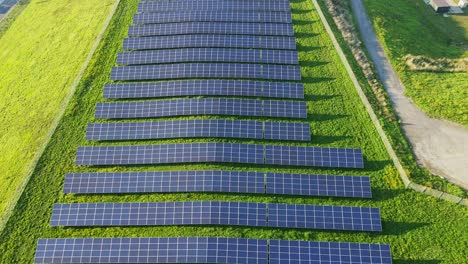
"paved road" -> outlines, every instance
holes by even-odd
[[[454,183],[468,190],[468,129],[460,125],[448,121],[430,118],[422,111],[408,98],[404,94],[405,88],[384,52],[382,45],[377,39],[375,32],[361,0],[351,0],[353,11],[358,23],[363,39],[364,43],[377,70],[379,76],[391,99],[393,105],[401,121],[402,127],[412,147],[418,162],[434,174],[441,176]]]

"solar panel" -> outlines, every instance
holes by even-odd
[[[287,140],[306,141],[310,141],[311,136],[310,129],[310,125],[307,123],[300,123],[278,122],[266,122],[264,125],[264,138],[270,140]]]
[[[164,36],[148,37],[128,38],[124,39],[123,46],[123,50],[134,50],[157,49],[179,48],[202,47],[213,47],[236,48],[276,49],[296,50],[296,46],[295,37],[273,36],[238,35],[193,35],[176,35]]]
[[[275,194],[301,195],[316,196],[350,197],[361,198],[372,198],[370,179],[369,177],[351,176],[314,175],[298,174],[268,173],[266,179],[267,179],[266,188],[266,193]]]
[[[270,50],[248,49],[216,48],[185,48],[183,49],[149,50],[144,51],[124,52],[119,53],[117,59],[117,63],[121,65],[157,64],[166,63],[199,62],[234,62],[257,63],[284,64],[298,64],[298,55],[296,51],[284,50]]]
[[[175,225],[208,225],[249,226],[266,226],[266,204],[256,203],[228,202],[206,201],[198,202],[171,202],[149,203],[99,203],[65,204],[55,204],[52,213],[50,224],[52,226],[152,226]]]
[[[220,11],[214,12],[211,10],[188,10],[186,11],[165,12],[151,13],[139,13],[134,16],[133,23],[138,24],[165,23],[184,22],[228,22],[271,23],[292,23],[291,13],[287,12],[267,12],[237,11]]]
[[[284,146],[276,146],[268,145],[265,146],[266,150],[265,164],[280,165],[303,166],[331,167],[338,168],[364,168],[362,153],[360,149],[330,148],[308,147]]]
[[[250,117],[259,116],[278,117],[305,118],[307,115],[305,102],[299,101],[278,101],[247,99],[206,98],[195,98],[193,99],[163,100],[151,101],[119,102],[112,102],[98,103],[96,109],[95,118],[119,119],[126,118],[141,118],[158,117],[181,116],[210,115],[248,116]]]
[[[103,123],[99,124],[93,123],[88,125],[86,136],[87,140],[129,140],[152,139],[185,138],[210,137],[221,138],[238,138],[263,139],[263,123],[254,121],[230,120],[170,120],[172,121],[149,122],[113,123]]]
[[[34,260],[35,264],[66,263],[76,264],[121,263],[232,263],[255,264],[268,264],[268,244],[267,240],[244,239],[240,238],[179,237],[177,238],[95,238],[39,239]]]
[[[160,97],[205,95],[232,96],[248,96],[261,97],[284,98],[295,98],[300,99],[304,98],[304,87],[302,83],[273,82],[269,82],[242,80],[182,80],[180,81],[167,81],[157,82],[135,83],[122,83],[106,84],[104,88],[104,98],[118,99],[125,98],[155,98]]]
[[[264,162],[263,155],[264,149],[262,145],[237,144],[227,143],[194,143],[190,144],[147,145],[127,146],[106,146],[84,147],[79,147],[76,158],[76,165],[119,165],[142,164],[159,164],[182,163],[194,163],[213,162],[236,163],[261,164]]]
[[[301,80],[300,66],[286,65],[271,65],[249,64],[235,64],[213,63],[208,64],[198,63],[188,63],[186,64],[176,64],[154,65],[134,66],[116,67],[112,68],[111,75],[111,80],[117,81],[134,80],[158,80],[171,79],[194,78],[224,78],[247,79],[259,79],[282,80]]]
[[[309,228],[318,229],[339,230],[362,231],[382,231],[380,212],[378,208],[352,207],[330,206],[304,205],[298,204],[268,204],[268,227],[298,228]]]
[[[255,172],[225,171],[165,171],[163,172],[122,172],[100,173],[79,173],[67,174],[65,178],[64,189],[64,193],[79,193],[83,194],[110,193],[160,193],[183,192],[215,192],[238,193],[264,193],[264,174]]]
[[[294,36],[294,30],[292,24],[268,23],[246,23],[224,22],[183,22],[181,23],[134,25],[129,27],[128,36],[132,37],[153,36],[181,35],[186,34],[214,34],[237,35],[258,35],[281,36]]]
[[[310,138],[309,124],[305,123],[265,122],[234,120],[170,120],[172,121],[150,122],[106,123],[92,123],[88,125],[86,136],[87,140],[130,140],[153,139],[184,138],[210,137],[219,138],[235,138],[264,139],[264,134],[275,134],[280,131],[290,134],[282,140],[308,141]],[[281,127],[289,127],[287,131]]]
[[[321,242],[299,241],[273,240],[269,240],[269,264],[276,264],[293,263],[298,264],[321,263],[334,263],[338,264],[353,263],[384,264],[391,264],[392,260],[389,246],[384,244],[366,244],[356,243],[334,242]]]
[[[190,10],[238,10],[261,11],[265,10],[274,11],[290,11],[289,2],[283,1],[227,1],[205,0],[203,1],[171,1],[143,2],[139,4],[138,11],[141,12],[160,12],[167,11]]]

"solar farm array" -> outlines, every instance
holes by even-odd
[[[360,149],[278,145],[278,141],[308,142],[311,136],[307,113],[298,55],[295,42],[291,11],[288,0],[142,0],[123,44],[123,51],[117,55],[117,66],[112,69],[109,83],[104,86],[104,97],[109,101],[96,104],[95,119],[100,121],[87,125],[86,138],[96,144],[78,148],[75,164],[85,166],[120,166],[154,164],[227,163],[306,167],[364,168],[364,159]],[[336,263],[392,263],[389,245],[367,244],[204,237],[180,237],[176,238],[81,238],[39,239],[34,263]],[[208,225],[337,230],[372,232],[382,231],[381,215],[379,208],[365,207],[212,201],[54,204],[50,223],[52,227],[172,226],[189,225]],[[227,170],[223,171],[154,171],[72,173],[65,175],[64,194],[127,194],[205,192],[316,196],[367,199],[372,198],[370,177],[297,174]],[[196,143],[136,145],[106,145],[106,142],[173,139],[205,138],[206,142]],[[210,138],[270,140],[268,144],[209,142]],[[278,121],[243,120],[239,118],[270,118]],[[188,120],[172,119],[181,116],[200,117]],[[145,120],[164,117],[165,121]],[[294,123],[279,119],[295,119]],[[202,116],[216,116],[208,120]],[[232,120],[222,116],[237,117]]]

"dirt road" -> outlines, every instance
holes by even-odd
[[[358,23],[364,43],[377,70],[379,76],[391,99],[393,105],[401,121],[401,125],[412,147],[418,162],[434,174],[443,177],[452,182],[468,190],[468,129],[460,125],[448,121],[430,118],[422,111],[408,98],[404,94],[405,88],[384,52],[383,48],[377,37],[361,0],[351,0],[353,11]]]

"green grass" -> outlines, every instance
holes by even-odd
[[[372,20],[378,36],[407,89],[406,94],[422,109],[432,117],[442,118],[454,121],[464,125],[468,125],[468,73],[443,73],[413,72],[408,70],[405,66],[404,58],[407,54],[422,55],[433,58],[447,58],[452,59],[468,57],[468,14],[445,17],[435,14],[429,6],[425,5],[422,0],[396,0],[392,1],[378,0],[364,0],[365,4]]]
[[[120,167],[105,168],[101,167],[78,167],[73,165],[76,148],[81,145],[90,145],[84,138],[86,124],[92,122],[96,102],[101,101],[103,85],[109,81],[110,68],[115,64],[116,56],[136,8],[137,0],[122,1],[104,39],[86,73],[64,117],[40,161],[15,211],[0,238],[0,263],[31,263],[37,239],[41,237],[125,237],[178,236],[211,236],[244,237],[271,239],[296,239],[330,241],[355,241],[371,243],[390,243],[395,263],[417,263],[412,260],[448,263],[463,263],[465,258],[468,226],[466,222],[467,208],[430,197],[403,188],[398,176],[354,88],[310,2],[298,0],[292,2],[294,21],[308,105],[309,119],[314,137],[309,145],[362,148],[366,159],[364,170],[337,170],[314,168],[302,168],[212,164]],[[57,202],[140,201],[181,201],[185,200],[220,200],[370,206],[381,208],[384,228],[383,233],[370,233],[264,228],[229,227],[197,227],[193,226],[173,227],[52,228],[48,226],[52,205]],[[201,193],[175,194],[84,195],[64,195],[62,191],[64,174],[68,172],[102,171],[167,170],[193,170],[198,169],[248,170],[363,175],[371,175],[374,198],[370,200],[306,197],[262,195],[246,195]],[[185,142],[189,140],[146,141],[150,143]],[[247,142],[251,141],[219,140],[234,142]]]
[[[0,217],[4,213],[12,197],[28,172],[33,161],[34,156],[44,141],[54,119],[59,111],[61,105],[92,46],[112,5],[115,0],[52,0],[48,1],[34,0],[25,5],[21,5],[15,8],[10,15],[0,25],[0,85],[0,153]]]

